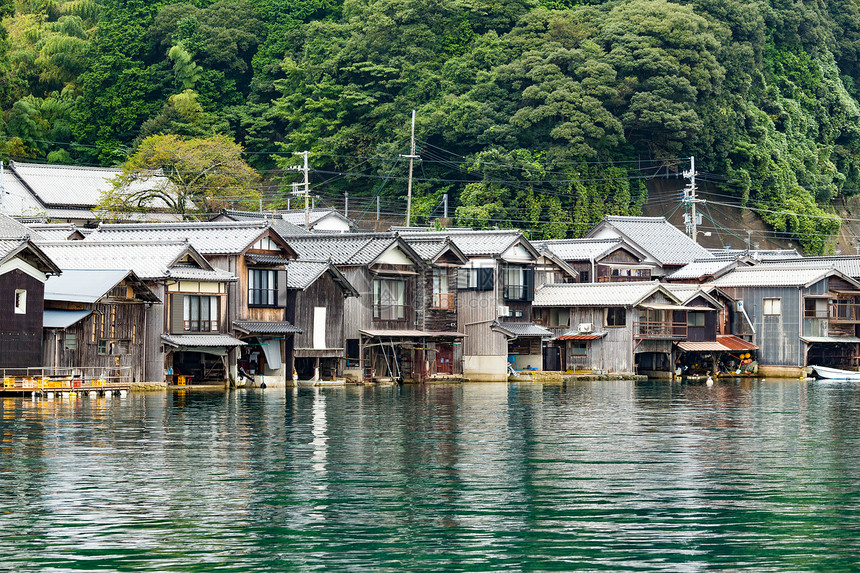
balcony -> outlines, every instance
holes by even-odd
[[[527,288],[525,285],[512,284],[503,286],[503,296],[506,301],[524,301],[528,300],[527,293]]]
[[[681,322],[643,321],[637,321],[633,323],[634,333],[634,338],[639,340],[646,339],[679,340],[687,339],[687,322]]]
[[[455,310],[455,305],[456,297],[455,293],[433,293],[432,306],[433,309],[450,310]]]
[[[829,314],[828,318],[830,323],[860,323],[860,304],[856,303],[831,303],[829,306]]]

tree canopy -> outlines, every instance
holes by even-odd
[[[3,25],[0,37],[0,157],[116,166],[137,155],[152,136],[174,136],[177,142],[214,140],[239,143],[249,164],[263,176],[267,201],[282,201],[294,177],[280,170],[295,165],[294,152],[309,150],[320,200],[380,195],[387,204],[402,208],[410,110],[418,109],[415,219],[420,223],[434,215],[445,192],[460,224],[523,228],[537,237],[578,236],[605,214],[636,214],[648,199],[646,182],[657,173],[678,174],[694,154],[703,177],[717,192],[756,210],[773,229],[793,238],[809,252],[824,252],[840,223],[828,216],[836,202],[860,191],[860,8],[848,0],[808,3],[683,0],[323,0],[53,0],[49,2],[0,2]]]

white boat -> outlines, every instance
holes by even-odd
[[[860,372],[839,369],[814,365],[809,366],[815,371],[819,378],[824,379],[835,380],[860,381]]]

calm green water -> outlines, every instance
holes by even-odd
[[[457,386],[369,387],[134,395],[125,398],[40,401],[0,398],[0,571],[176,571],[627,570],[703,571],[718,569],[773,571],[860,571],[860,388],[856,385],[783,382],[718,382],[714,387],[662,383],[602,382],[561,386],[482,384]]]

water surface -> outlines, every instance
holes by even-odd
[[[764,571],[858,571],[860,561],[860,387],[851,384],[727,381],[708,386],[626,381],[555,385],[524,384],[278,389],[129,395],[125,398],[60,400],[0,399],[0,569],[14,571],[170,571],[633,570],[694,571],[741,569]]]

